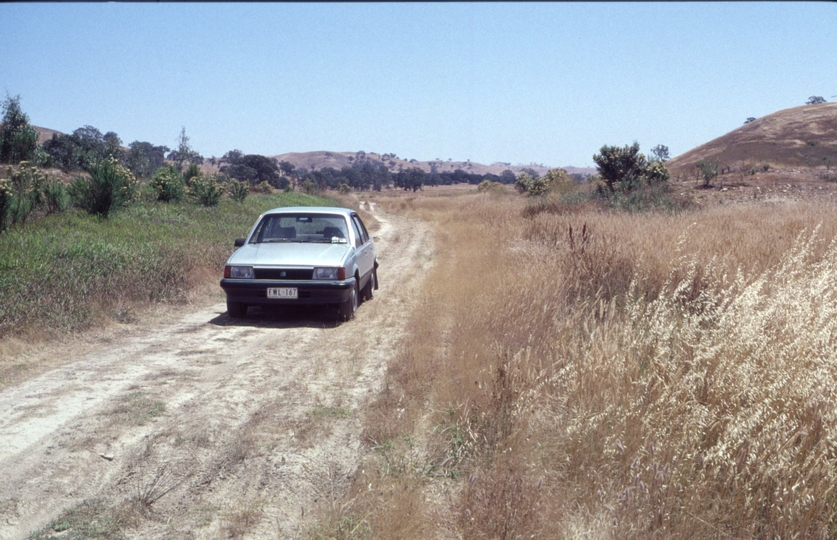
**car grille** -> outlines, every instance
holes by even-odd
[[[311,280],[313,276],[313,269],[290,269],[268,268],[255,268],[254,271],[255,275],[255,279],[286,280]]]

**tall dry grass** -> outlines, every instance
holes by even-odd
[[[574,538],[650,538],[833,537],[837,532],[837,407],[837,316],[837,218],[831,206],[812,204],[737,205],[673,214],[617,214],[588,209],[562,214],[527,212],[520,198],[476,196],[420,197],[380,202],[395,212],[409,212],[434,224],[437,232],[436,266],[428,277],[399,356],[389,365],[384,391],[369,408],[365,433],[371,451],[344,509],[364,517],[374,538]]]

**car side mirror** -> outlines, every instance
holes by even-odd
[[[237,238],[236,240],[235,238],[234,245],[236,247],[241,247],[245,244],[246,238]]]

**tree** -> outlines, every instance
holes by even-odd
[[[179,170],[182,170],[184,163],[188,163],[203,164],[203,158],[198,152],[193,149],[189,143],[190,139],[186,134],[184,126],[178,139],[178,145],[177,149],[170,152],[168,156],[168,159],[175,162]]]
[[[103,147],[105,157],[109,156],[113,156],[119,160],[122,161],[124,157],[124,152],[122,148],[122,141],[115,132],[109,131],[103,137],[104,149]]]
[[[246,181],[253,185],[266,181],[272,186],[279,189],[284,189],[289,183],[288,179],[279,177],[279,169],[274,161],[264,156],[254,154],[237,157],[232,156],[235,162],[231,165],[227,166],[222,166],[220,170],[232,178],[242,181]]]
[[[242,151],[237,149],[235,149],[225,153],[219,160],[219,165],[223,163],[227,163],[233,165],[244,155]]]
[[[296,167],[288,161],[283,161],[278,162],[279,169],[284,175],[289,176],[293,176]]]
[[[806,105],[822,104],[828,102],[821,96],[810,96],[806,102]]]
[[[75,130],[71,137],[73,141],[80,149],[80,168],[87,168],[106,157],[107,147],[102,133],[96,128],[90,125],[86,125]]]
[[[29,117],[22,110],[20,106],[20,95],[12,97],[8,95],[2,103],[2,107],[4,111],[2,128],[0,126],[0,163],[18,164],[22,161],[31,160],[37,147],[38,135],[35,129],[29,125]]]
[[[517,178],[512,171],[507,169],[501,173],[500,178],[500,182],[504,184],[513,184]]]
[[[425,182],[425,177],[427,173],[421,169],[416,167],[412,167],[396,174],[394,183],[396,187],[406,190],[412,189],[414,192],[422,188]]]
[[[669,148],[666,145],[659,144],[651,149],[652,161],[667,162],[670,158]]]
[[[745,120],[744,124],[748,124],[757,120],[756,119],[755,117],[749,117]]]
[[[627,192],[645,185],[661,184],[669,179],[669,173],[664,164],[658,161],[649,163],[645,156],[639,152],[639,143],[635,142],[631,145],[622,147],[605,145],[600,149],[600,153],[593,156],[600,176],[611,194],[617,191]]]
[[[165,155],[171,150],[165,146],[156,146],[149,142],[139,141],[134,141],[129,145],[129,149],[126,156],[126,162],[127,166],[136,176],[144,178],[150,178],[154,172],[164,165]]]
[[[43,143],[40,148],[50,156],[53,166],[61,169],[67,172],[81,169],[82,155],[82,149],[71,135],[67,135],[54,133],[51,138]]]

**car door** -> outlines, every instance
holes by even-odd
[[[351,219],[353,227],[355,231],[355,235],[358,240],[358,245],[356,245],[357,254],[357,262],[360,273],[362,283],[359,285],[365,284],[366,279],[373,269],[376,255],[373,243],[365,227],[357,214],[352,214]]]

